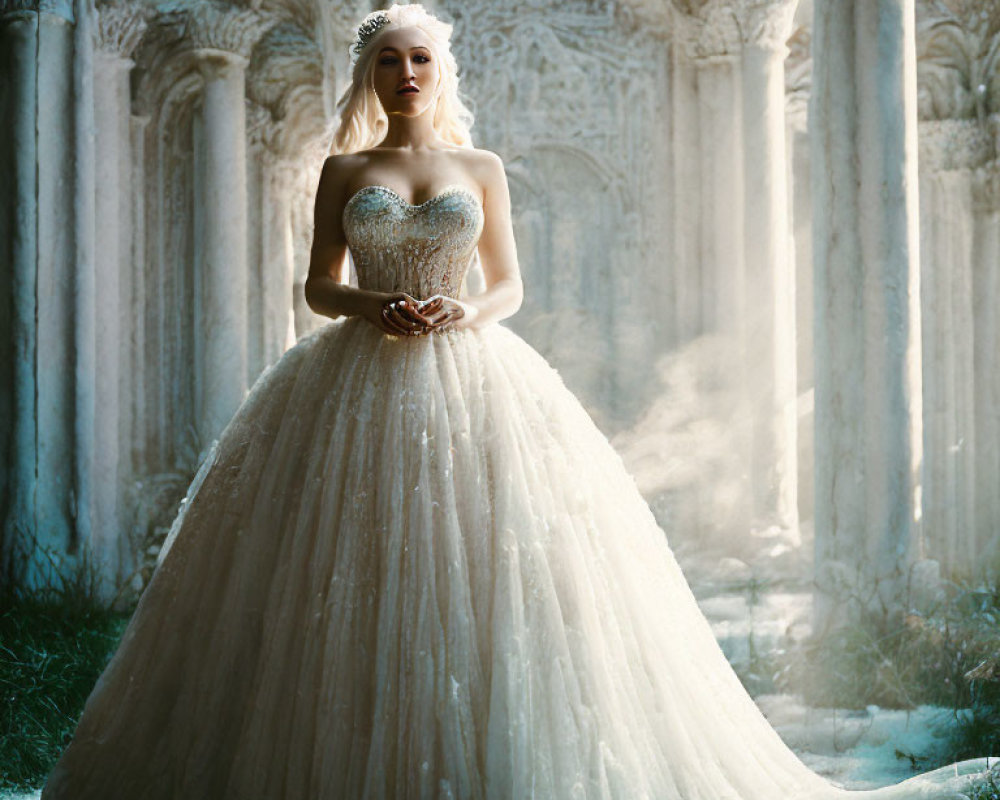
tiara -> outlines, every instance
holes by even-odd
[[[356,40],[352,47],[353,52],[357,57],[384,26],[390,22],[390,18],[387,12],[383,11],[376,11],[367,15],[358,28]]]

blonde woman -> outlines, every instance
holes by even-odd
[[[259,380],[199,476],[159,566],[42,797],[46,800],[337,800],[351,798],[750,800],[857,797],[953,797],[943,772],[870,794],[839,791],[804,767],[766,722],[725,661],[652,515],[614,451],[548,363],[499,321],[517,311],[522,291],[503,166],[496,155],[472,147],[446,24],[412,4],[371,14],[359,29],[352,86],[342,103],[342,121],[318,188],[308,301],[317,312],[342,321],[305,338]],[[478,251],[487,289],[471,299],[458,297],[464,273]],[[348,249],[357,267],[358,287],[344,281]]]

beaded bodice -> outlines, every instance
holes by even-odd
[[[343,210],[343,229],[355,263],[360,288],[388,292],[405,291],[420,300],[435,294],[457,296],[482,230],[484,219],[481,203],[470,189],[456,185],[449,186],[425,202],[415,205],[409,203],[388,187],[372,185],[363,187],[348,200]]]

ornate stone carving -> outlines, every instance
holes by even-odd
[[[365,4],[359,0],[345,0],[335,4],[325,4],[323,8],[324,21],[331,29],[332,38],[347,43],[354,42],[357,28],[364,17],[371,9],[371,4]]]
[[[304,30],[313,30],[319,23],[320,12],[316,0],[253,0],[251,6],[255,9],[267,14],[284,19],[291,19]]]
[[[554,11],[550,0],[532,0],[504,3],[479,0],[447,6],[455,26],[453,45],[461,73],[461,88],[476,115],[475,144],[501,152],[506,162],[516,216],[515,227],[523,259],[537,265],[527,277],[526,304],[514,324],[562,368],[593,409],[612,409],[610,373],[634,369],[632,352],[610,353],[620,342],[642,340],[650,331],[585,345],[562,334],[581,313],[594,323],[588,330],[618,324],[596,298],[603,293],[624,293],[655,275],[656,252],[661,254],[669,141],[665,127],[670,111],[669,38],[622,8],[623,3],[604,0],[569,0]],[[589,362],[569,355],[571,344],[588,352]],[[623,245],[613,244],[614,232],[620,232]],[[642,308],[649,294],[635,301]]]
[[[253,47],[267,29],[276,23],[275,19],[250,9],[221,6],[211,2],[200,2],[193,6],[186,20],[186,36],[194,48],[198,49],[218,51],[239,56],[248,60]]]
[[[148,22],[142,8],[133,3],[117,2],[99,5],[97,16],[97,43],[101,50],[128,60],[134,51],[148,26]]]
[[[38,0],[0,0],[0,16],[25,12],[38,12],[40,4]]]
[[[794,14],[798,0],[709,0],[702,2],[695,0],[674,0],[674,23],[677,38],[691,58],[708,58],[736,54],[747,45],[784,53],[785,44],[791,32]]]
[[[987,211],[1000,211],[1000,161],[994,161],[978,168],[973,175],[973,198],[976,208]]]
[[[934,171],[972,169],[985,163],[993,157],[994,147],[993,138],[989,130],[976,119],[951,119],[949,120],[922,120],[919,125],[919,161],[921,168]]]
[[[742,38],[739,18],[733,4],[711,1],[701,4],[690,1],[675,0],[673,21],[676,41],[681,45],[689,57],[695,59],[720,57],[739,53],[742,46]]]
[[[280,133],[282,125],[281,121],[275,118],[270,109],[247,99],[246,104],[246,126],[247,140],[250,147],[255,148],[264,148],[273,152],[276,147],[276,141]]]
[[[306,85],[321,87],[323,76],[322,72],[323,54],[314,40],[294,24],[284,24],[270,29],[254,48],[248,72],[248,94],[253,101],[268,107],[275,117],[282,117],[286,113],[290,94],[299,87]]]
[[[812,60],[811,55],[811,34],[806,26],[797,26],[787,41],[789,53],[785,60],[786,111],[789,121],[797,130],[805,131],[807,126],[808,102],[811,89]]]
[[[787,54],[786,44],[792,31],[793,19],[798,0],[744,0],[736,5],[743,44],[779,52],[783,55]]]
[[[55,15],[69,22],[73,22],[75,20],[72,0],[0,0],[0,17],[28,13],[39,13]]]
[[[654,57],[644,49],[642,41],[621,36],[621,29],[613,16],[588,13],[590,6],[597,4],[585,1],[568,5],[555,15],[547,5],[534,10],[531,3],[515,8],[496,8],[488,3],[455,13],[454,45],[463,81],[467,83],[479,120],[501,121],[534,139],[543,131],[546,138],[592,144],[610,153],[620,149],[621,120],[607,111],[612,108],[631,108],[633,102],[640,102],[641,75],[652,83],[661,79]],[[496,70],[495,64],[511,64],[509,70]]]
[[[1000,0],[919,0],[917,34],[919,92],[918,108],[921,119],[978,118],[983,121],[990,113],[1000,111]]]
[[[669,3],[662,0],[622,0],[621,4],[616,7],[616,14],[624,29],[637,31],[643,29],[648,33],[666,39],[670,36],[672,29],[672,18]]]

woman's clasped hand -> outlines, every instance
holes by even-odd
[[[365,315],[368,320],[387,333],[399,336],[425,335],[438,330],[454,327],[456,322],[467,317],[468,305],[453,298],[442,295],[435,295],[421,301],[402,291],[383,296],[372,309],[373,313]]]

